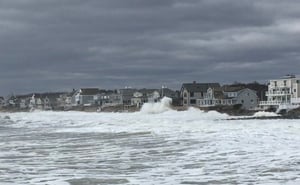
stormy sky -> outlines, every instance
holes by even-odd
[[[230,83],[235,81],[246,82],[258,81],[265,82],[271,78],[276,78],[289,73],[299,74],[300,64],[300,0],[294,0],[164,0],[0,0],[0,94],[4,95],[13,92],[18,93],[68,90],[81,87],[120,88],[127,86],[138,87],[159,87],[163,84],[172,88],[179,88],[181,83],[190,81]]]

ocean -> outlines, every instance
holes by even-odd
[[[147,105],[141,112],[131,113],[96,113],[74,112],[41,112],[19,113],[0,113],[0,185],[100,185],[130,184],[134,185],[179,184],[273,184],[300,184],[300,120],[284,120],[280,119],[268,120],[227,120],[231,116],[214,112],[207,113],[194,109],[179,112],[166,108],[163,104],[157,105]]]

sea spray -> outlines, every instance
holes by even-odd
[[[161,114],[123,113],[54,112],[39,112],[5,113],[0,116],[9,115],[15,124],[7,124],[2,118],[1,133],[0,155],[1,169],[6,175],[1,174],[1,182],[13,182],[8,184],[54,185],[59,184],[85,184],[97,183],[102,184],[116,184],[128,181],[128,184],[191,184],[195,182],[202,184],[209,184],[213,182],[223,182],[227,184],[250,184],[254,182],[258,184],[300,184],[299,178],[300,125],[298,120],[234,120],[230,121],[222,119],[222,115],[214,111],[204,112],[196,108],[192,108],[187,111],[167,111]]]
[[[171,110],[172,99],[167,97],[163,97],[160,102],[152,103],[146,103],[142,106],[141,111],[142,113],[155,114],[161,113],[164,112]]]
[[[256,112],[253,116],[254,117],[276,117],[281,116],[277,114],[273,112],[272,112],[258,111],[260,112]]]

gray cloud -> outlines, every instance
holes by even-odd
[[[242,0],[238,1],[228,0],[150,0],[100,0],[43,0],[1,0],[0,5],[0,94],[6,94],[12,92],[49,91],[65,90],[75,88],[91,86],[105,88],[120,88],[129,85],[135,87],[158,87],[164,84],[174,88],[179,88],[180,83],[188,81],[218,81],[222,83],[229,83],[235,81],[263,81],[289,73],[298,73],[300,66],[299,58],[300,2],[293,0],[280,1],[258,0],[250,1]]]

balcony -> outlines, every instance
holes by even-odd
[[[284,101],[260,101],[259,105],[262,106],[277,106],[286,104],[290,104],[290,102]]]
[[[300,98],[292,98],[291,101],[292,104],[300,104]]]
[[[287,96],[291,95],[291,92],[281,91],[274,91],[276,92],[270,91],[272,92],[268,91],[266,92],[266,96]]]

